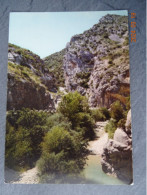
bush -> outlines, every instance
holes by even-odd
[[[90,72],[80,72],[76,74],[77,79],[78,78],[85,79],[89,79],[89,78],[91,74]]]
[[[122,119],[118,121],[120,122],[117,123],[117,127],[119,127],[125,129],[125,127],[126,119]]]
[[[76,126],[76,130],[80,132],[82,132],[83,138],[86,139],[93,139],[95,136],[94,128],[95,126],[93,118],[89,115],[91,114],[85,113],[81,113],[83,112],[79,113],[78,113],[76,117],[77,124]]]
[[[21,166],[22,167],[24,166],[25,168],[25,165],[30,166],[31,162],[31,160],[33,156],[31,145],[31,140],[30,142],[29,134],[28,130],[21,127],[18,128],[17,131],[7,122],[7,128],[9,128],[9,132],[6,135],[6,165],[8,165],[10,167],[17,167]]]
[[[107,108],[103,107],[99,109],[95,109],[91,110],[91,112],[92,116],[95,121],[95,122],[100,121],[104,121],[110,119],[110,113]]]
[[[71,92],[67,94],[68,95],[63,96],[62,100],[59,105],[58,111],[64,115],[64,116],[68,118],[72,125],[73,130],[76,125],[77,114],[76,116],[76,114],[80,112],[90,113],[88,112],[90,112],[87,98],[83,96],[82,96],[77,92]]]
[[[39,161],[38,162],[38,167],[42,175],[46,173],[51,174],[53,173],[58,174],[67,174],[78,173],[83,167],[85,163],[85,156],[87,152],[87,142],[82,140],[82,138],[77,133],[73,135],[71,135],[68,131],[63,128],[57,127],[53,127],[51,131],[47,133],[42,144],[42,155]]]
[[[80,86],[87,89],[88,87],[89,89],[88,81],[90,80],[85,79],[83,80],[79,83]]]
[[[111,106],[111,117],[116,120],[117,123],[119,120],[124,118],[124,111],[122,106],[120,102],[121,101],[118,101],[114,102]]]
[[[50,129],[55,126],[59,126],[64,128],[69,131],[71,128],[71,122],[69,122],[68,118],[63,115],[64,114],[58,113],[56,113],[47,118],[47,125],[49,129]]]
[[[106,120],[110,119],[110,113],[108,109],[104,107],[102,107],[99,109],[100,111],[104,116]]]
[[[25,167],[32,167],[35,161],[40,157],[41,153],[41,149],[40,144],[43,140],[43,138],[48,129],[46,125],[47,113],[43,112],[44,111],[40,112],[34,110],[26,109],[21,109],[23,110],[14,111],[10,111],[7,116],[6,137],[6,162],[7,166],[12,167],[18,166]]]
[[[114,133],[117,127],[115,121],[114,120],[110,120],[106,126],[105,127],[105,131],[107,132],[110,139],[113,139]]]
[[[123,43],[124,46],[128,46],[129,44],[129,37],[127,37],[129,36],[125,37],[125,39]]]
[[[91,112],[92,116],[96,123],[98,121],[102,121],[106,120],[105,116],[101,113],[99,109],[95,109],[91,110]]]

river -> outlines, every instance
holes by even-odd
[[[82,173],[84,178],[88,181],[87,183],[107,184],[110,185],[122,185],[124,184],[122,181],[115,177],[107,174],[103,172],[101,164],[101,153],[102,155],[104,145],[107,143],[108,139],[108,135],[104,130],[104,128],[107,123],[107,121],[105,122],[98,122],[96,123],[97,127],[95,130],[96,132],[96,139],[94,140],[89,142],[89,146],[88,148],[91,152],[90,156],[89,154],[88,156],[84,170]]]

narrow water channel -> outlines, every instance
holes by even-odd
[[[104,128],[107,123],[107,121],[103,122],[97,122],[96,124],[97,128],[95,130],[96,135],[96,139],[89,142],[89,146],[88,148],[93,154],[88,155],[88,156],[85,167],[82,173],[83,176],[88,183],[93,183],[111,185],[121,185],[126,184],[122,182],[122,181],[115,177],[107,174],[103,172],[101,164],[101,153],[102,155],[104,145],[107,143],[108,139],[108,135],[105,131]]]
[[[113,185],[123,185],[126,183],[124,183],[120,180],[117,178],[116,178],[113,176],[108,175],[103,172],[100,160],[101,160],[99,155],[89,155],[87,161],[87,165],[85,165],[85,168],[83,172],[84,178],[89,181],[88,183],[100,184]]]

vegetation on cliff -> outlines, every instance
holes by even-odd
[[[63,60],[65,53],[65,49],[64,49],[59,52],[57,52],[44,58],[44,62],[46,67],[47,67],[49,71],[53,76],[55,83],[55,84],[57,88],[62,87],[64,87],[65,83],[64,72],[63,64]]]

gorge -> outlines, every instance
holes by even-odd
[[[133,180],[132,172],[132,143],[131,120],[130,95],[129,57],[128,16],[111,15],[109,14],[100,19],[92,28],[78,35],[73,36],[62,51],[53,54],[42,59],[39,56],[28,50],[9,43],[8,54],[8,79],[7,102],[7,112],[14,111],[8,121],[13,126],[11,117],[16,115],[20,116],[19,110],[26,108],[42,113],[56,114],[61,107],[63,100],[70,94],[77,92],[77,97],[83,97],[87,99],[88,103],[84,108],[79,108],[80,111],[76,111],[76,114],[79,114],[76,120],[81,117],[81,120],[89,120],[89,115],[94,119],[95,125],[93,128],[97,138],[92,137],[88,140],[89,146],[86,146],[89,151],[88,157],[94,160],[96,155],[99,156],[97,164],[103,172],[109,174],[110,180],[116,177],[120,179],[113,183],[119,184],[126,183],[131,184]],[[83,127],[81,123],[76,126],[73,119],[65,113],[64,113],[71,123],[69,128],[79,130],[79,126],[84,129],[89,127]],[[22,123],[19,117],[17,123],[17,129]],[[9,136],[10,128],[8,125],[6,130]],[[6,145],[6,151],[11,147]],[[87,101],[81,98],[81,102]],[[40,144],[44,138],[41,138]],[[89,131],[85,136],[89,135]],[[86,107],[88,104],[89,108]]]

